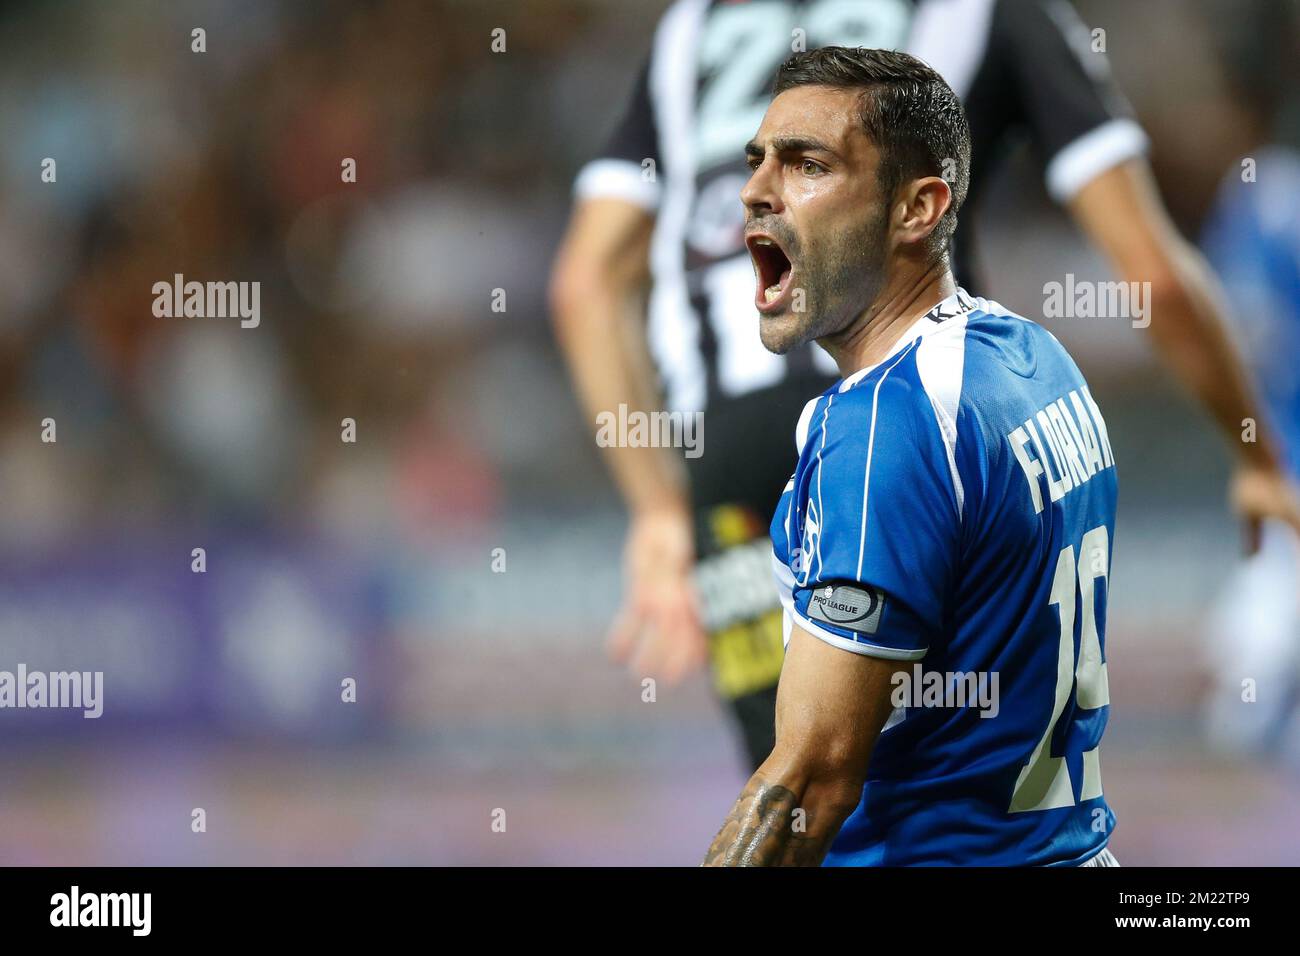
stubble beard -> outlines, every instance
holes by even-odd
[[[795,293],[803,292],[803,310],[797,312],[793,306],[780,315],[760,317],[760,339],[767,350],[781,356],[807,343],[831,337],[847,329],[874,300],[884,282],[884,256],[885,216],[871,218],[810,249],[808,255],[799,257],[800,274]]]

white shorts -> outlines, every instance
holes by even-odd
[[[1080,865],[1082,867],[1118,867],[1121,866],[1108,848],[1103,848],[1100,852]]]
[[[1212,677],[1211,691],[1204,703],[1203,718],[1207,741],[1217,750],[1228,754],[1259,753],[1269,750],[1270,740],[1283,735],[1293,712],[1293,695],[1300,682],[1300,552],[1290,528],[1266,521],[1260,553],[1243,561],[1229,576],[1205,630],[1208,669]],[[1249,678],[1252,691],[1248,703],[1244,692]]]

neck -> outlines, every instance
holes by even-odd
[[[924,271],[890,281],[872,303],[847,328],[818,342],[835,360],[843,378],[861,369],[883,361],[908,328],[941,301],[956,292],[956,285],[948,266],[947,258],[943,257]]]

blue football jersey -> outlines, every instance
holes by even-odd
[[[847,652],[912,663],[895,676],[894,709],[874,748],[860,804],[845,823],[827,855],[826,865],[986,864],[1075,865],[1104,848],[1115,822],[1102,794],[1098,748],[1109,713],[1104,628],[1117,492],[1116,470],[1105,422],[1076,364],[1050,332],[998,305],[958,290],[908,330],[885,360],[846,378],[806,405],[797,428],[798,466],[778,505],[770,530],[788,640],[794,625]]]

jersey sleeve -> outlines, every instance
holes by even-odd
[[[900,660],[920,660],[943,629],[961,537],[959,508],[950,461],[931,402],[919,384],[900,377],[830,397],[809,423],[807,476],[802,486],[802,552],[791,583],[793,621],[822,640],[854,653]]]
[[[1067,0],[1000,0],[994,14],[991,42],[995,51],[1003,57],[1023,119],[1046,160],[1046,181],[1049,194],[1060,204],[1069,200],[1094,178],[1124,161],[1145,153],[1149,142],[1112,77],[1104,52],[1094,50],[1093,36]]]
[[[658,133],[650,89],[650,65],[648,60],[638,74],[631,99],[621,119],[598,156],[589,161],[579,172],[574,185],[575,199],[613,198],[626,200],[651,211],[657,208],[660,196],[659,178],[661,165],[658,149]]]

